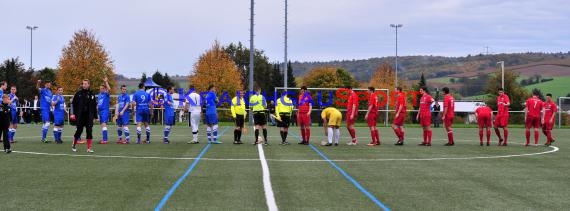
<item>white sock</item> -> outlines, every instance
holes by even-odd
[[[328,131],[327,133],[328,139],[328,143],[332,144],[333,136],[334,135],[333,132],[333,128],[331,128],[329,127],[327,131]]]
[[[338,144],[340,140],[340,129],[334,129],[334,139],[335,143],[336,143]]]

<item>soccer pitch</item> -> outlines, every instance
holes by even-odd
[[[263,148],[270,176],[270,186],[263,181],[262,161],[258,147],[251,145],[253,132],[251,127],[243,139],[247,144],[233,145],[233,127],[220,126],[222,145],[208,145],[204,137],[205,129],[201,127],[200,144],[186,144],[191,138],[190,128],[183,126],[174,127],[170,138],[171,144],[162,144],[162,126],[151,126],[153,143],[144,145],[115,145],[115,126],[109,126],[112,145],[94,145],[95,154],[86,154],[84,145],[79,145],[76,154],[71,151],[70,140],[75,127],[65,126],[63,145],[40,143],[40,125],[19,125],[13,154],[0,154],[2,210],[151,210],[159,208],[163,210],[269,210],[265,189],[273,190],[276,207],[281,210],[381,210],[385,208],[392,210],[567,210],[570,206],[570,169],[567,137],[570,137],[570,129],[553,130],[556,141],[552,147],[524,147],[524,129],[510,129],[509,147],[496,147],[496,136],[492,134],[492,146],[479,146],[477,128],[455,128],[456,146],[446,147],[446,136],[443,128],[434,128],[433,147],[417,146],[421,137],[421,128],[406,128],[406,146],[393,146],[395,136],[390,128],[380,128],[381,146],[367,147],[370,137],[368,128],[357,128],[360,145],[347,147],[348,134],[343,127],[341,146],[319,146],[323,138],[323,128],[312,127],[312,146],[297,145],[299,131],[297,127],[290,128],[289,140],[291,145],[281,147],[278,128],[269,127],[269,145]],[[99,127],[95,126],[94,136],[100,138]],[[545,137],[541,135],[541,144],[545,143]]]

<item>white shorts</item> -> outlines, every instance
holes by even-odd
[[[194,113],[190,113],[189,118],[190,116],[189,125],[192,129],[192,132],[197,132],[199,127],[201,117],[201,113],[195,112]]]

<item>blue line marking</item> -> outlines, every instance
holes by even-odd
[[[167,193],[162,199],[159,204],[155,207],[154,211],[160,211],[172,195],[180,185],[190,174],[203,156],[210,148],[212,144],[207,144],[202,150],[195,160],[192,163],[186,171],[182,176],[182,177],[178,179],[168,191]],[[229,128],[230,127],[226,127],[220,134],[218,137],[221,137]]]
[[[334,162],[331,160],[319,150],[312,144],[310,144],[311,149],[315,151],[317,153],[332,166],[340,173],[350,182],[355,186],[366,196],[371,200],[378,206],[384,210],[385,211],[390,211],[390,209],[379,200],[371,193],[367,190],[359,183],[341,168]],[[299,135],[294,133],[290,133],[299,139],[301,139]]]

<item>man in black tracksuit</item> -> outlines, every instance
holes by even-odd
[[[73,98],[72,103],[73,112],[71,116],[72,120],[76,119],[76,124],[77,128],[74,137],[73,145],[72,150],[76,153],[76,145],[80,138],[82,134],[84,126],[86,128],[87,150],[88,153],[93,153],[92,144],[92,135],[93,121],[96,115],[96,111],[97,101],[96,97],[90,89],[90,82],[87,78],[82,81],[81,89],[77,92],[75,94]]]
[[[10,102],[9,97],[7,94],[2,94],[2,101],[0,104],[0,134],[3,138],[4,151],[7,153],[11,152],[10,142],[8,139],[8,129],[10,125],[11,117],[11,109],[9,105]]]

